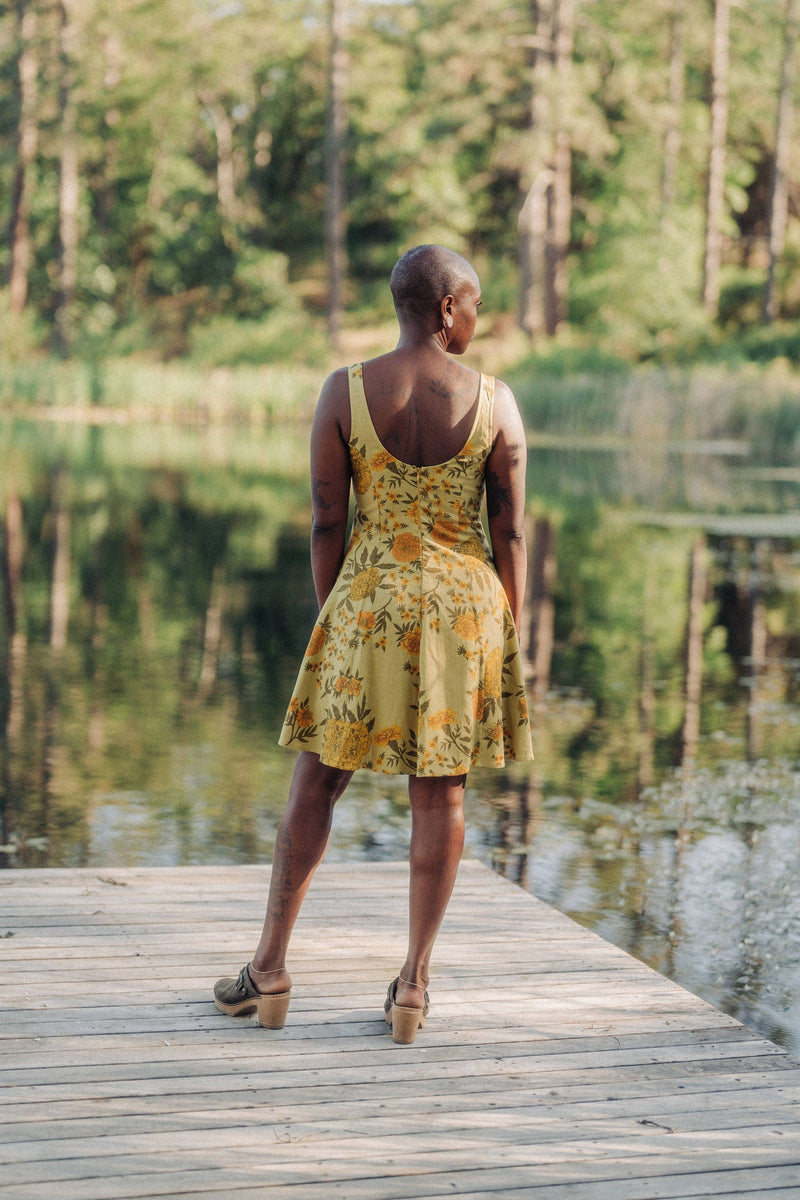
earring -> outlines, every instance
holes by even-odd
[[[453,324],[453,319],[449,314],[445,318],[445,324],[447,328],[452,328]]]

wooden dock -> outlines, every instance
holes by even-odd
[[[288,1024],[278,1033],[218,1014],[209,997],[216,976],[237,972],[254,945],[263,914],[268,868],[21,870],[0,874],[0,1195],[15,1200],[109,1200],[156,1197],[306,1200],[427,1200],[436,1197],[560,1200],[625,1200],[744,1196],[787,1200],[800,1194],[800,1067],[778,1048],[477,863],[466,860],[437,946],[429,1022],[412,1047],[395,1046],[382,1019],[382,998],[404,955],[407,873],[405,864],[322,864],[300,918],[289,964],[295,983]]]

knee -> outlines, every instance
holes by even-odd
[[[409,781],[409,796],[412,812],[426,813],[439,812],[455,815],[462,813],[466,777],[450,777],[416,778],[412,777]]]
[[[352,776],[352,772],[345,771],[322,763],[317,755],[306,752],[302,752],[297,761],[290,790],[290,803],[310,803],[321,809],[332,809],[345,790]]]

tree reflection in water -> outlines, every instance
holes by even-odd
[[[610,457],[541,450],[531,455],[531,590],[522,640],[528,659],[537,756],[532,771],[475,772],[468,791],[469,852],[711,1000],[800,1052],[800,889],[796,868],[800,838],[800,720],[796,706],[800,661],[800,521],[791,521],[788,484],[749,481],[720,459]],[[294,759],[274,742],[314,613],[307,547],[306,449],[299,431],[252,435],[173,429],[63,430],[18,424],[0,429],[3,621],[0,639],[0,815],[3,865],[120,865],[268,860]],[[337,858],[397,858],[407,853],[408,825],[404,780],[360,774],[337,811],[330,853]]]
[[[630,647],[626,674],[623,660],[598,653],[591,660],[603,665],[603,682],[576,695],[556,686],[549,694],[537,742],[541,758],[530,777],[492,796],[494,819],[489,823],[477,809],[471,820],[482,828],[481,845],[498,869],[679,982],[800,1054],[800,879],[796,870],[800,845],[800,715],[796,706],[800,657],[798,540],[758,533],[694,534],[688,546],[685,603],[672,606],[661,591],[656,614],[648,570],[644,581],[638,705]],[[666,613],[685,624],[681,649],[682,686],[676,674],[653,681],[653,632],[664,633]],[[622,707],[607,701],[615,680],[626,699]],[[533,814],[529,797],[534,796],[535,830],[519,835]],[[563,678],[556,645],[552,670],[555,679]],[[570,635],[592,638],[592,630],[570,627]],[[614,797],[614,780],[628,782]],[[634,726],[634,707],[638,708],[638,746]],[[621,739],[617,724],[630,731]]]

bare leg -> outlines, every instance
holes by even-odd
[[[289,793],[289,799],[278,829],[265,920],[260,940],[248,970],[255,986],[265,994],[281,992],[291,987],[291,980],[285,969],[285,958],[291,933],[315,870],[324,855],[330,832],[333,809],[349,782],[353,773],[324,765],[314,753],[303,751],[298,756]]]
[[[465,775],[455,777],[409,778],[409,792],[412,814],[412,829],[410,855],[409,939],[407,956],[400,974],[403,979],[423,986],[414,989],[399,982],[396,995],[397,1005],[422,1008],[424,1000],[423,989],[428,983],[431,952],[454,885],[464,843],[463,797],[466,779]]]

